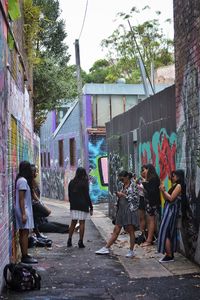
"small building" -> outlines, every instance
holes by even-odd
[[[46,121],[41,128],[40,134],[41,144],[42,185],[42,190],[43,196],[63,200],[68,200],[67,190],[68,183],[74,176],[76,168],[83,164],[82,158],[84,153],[84,164],[89,175],[90,183],[90,193],[92,201],[95,203],[107,201],[108,197],[108,175],[106,135],[105,123],[109,122],[113,118],[118,115],[125,112],[146,98],[142,84],[132,84],[119,83],[115,84],[87,84],[83,87],[82,106],[82,110],[80,113],[80,105],[79,101],[71,102],[66,113],[58,126],[58,124],[55,111],[49,113]],[[156,92],[161,91],[169,85],[163,84],[156,86]],[[83,117],[82,135],[80,129],[80,120]]]

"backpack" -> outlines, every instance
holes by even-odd
[[[4,271],[4,277],[8,288],[9,288],[16,291],[20,291],[35,290],[35,289],[39,290],[41,286],[40,281],[41,281],[41,277],[32,266],[26,265],[28,264],[18,263],[19,264],[10,263],[5,266]]]

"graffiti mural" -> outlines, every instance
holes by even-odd
[[[161,180],[164,181],[169,177],[172,171],[176,169],[176,156],[177,140],[176,133],[172,133],[168,136],[166,129],[162,128],[159,132],[157,130],[153,135],[151,141],[139,144],[139,169],[140,169],[142,165],[148,163],[152,163],[155,167],[159,175]]]
[[[94,203],[97,203],[103,201],[107,201],[108,197],[108,177],[107,156],[105,138],[106,137],[90,136],[89,139],[88,147],[89,159],[89,170],[90,188],[90,192],[91,198]]]
[[[48,198],[56,199],[60,200],[64,200],[65,198],[65,189],[64,191],[65,178],[64,169],[63,171],[59,170],[55,170],[48,168],[50,169],[43,169],[42,172],[42,187],[43,187],[42,191],[42,195]]]
[[[8,136],[7,105],[7,94],[8,90],[7,81],[6,56],[6,40],[7,34],[6,25],[4,21],[1,11],[0,12],[0,274],[3,274],[3,269],[4,265],[8,262],[9,257],[9,253],[8,249],[9,247],[8,234],[8,228],[7,224],[9,223],[8,210],[8,191],[7,186],[8,182],[7,169],[7,158]],[[0,277],[0,289],[2,286],[2,277]]]
[[[179,118],[177,122],[177,132],[179,144],[178,155],[178,167],[184,168],[186,171],[187,195],[188,204],[187,221],[187,225],[184,229],[187,236],[187,240],[185,240],[185,245],[186,251],[189,256],[194,257],[196,250],[196,243],[198,236],[198,230],[200,222],[200,168],[200,121],[199,117],[200,113],[199,74],[199,67],[188,63],[184,75],[180,97],[181,101],[177,104],[179,104],[178,110],[182,112],[182,118]],[[199,53],[195,52],[198,58]]]

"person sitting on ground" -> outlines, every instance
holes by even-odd
[[[37,260],[28,255],[28,240],[29,230],[34,229],[34,224],[32,206],[32,196],[33,190],[32,183],[33,177],[31,168],[31,164],[27,161],[21,161],[19,167],[19,172],[16,178],[15,184],[16,192],[15,207],[15,211],[16,229],[19,230],[19,241],[22,255],[21,262],[29,264],[37,263]]]
[[[179,216],[180,210],[181,201],[186,195],[186,190],[184,178],[184,170],[177,170],[173,171],[171,176],[172,186],[167,193],[163,183],[159,186],[165,200],[165,204],[164,208],[163,215],[159,231],[158,240],[158,252],[165,254],[163,258],[158,261],[162,263],[170,262],[174,261],[174,252],[176,252],[177,244],[177,221]]]
[[[78,244],[79,248],[84,248],[85,246],[83,242],[84,235],[85,229],[85,221],[89,214],[89,211],[91,216],[93,213],[93,206],[90,198],[89,191],[89,182],[87,174],[85,169],[81,167],[77,168],[76,173],[74,179],[70,181],[68,188],[68,193],[70,205],[70,210],[72,221],[71,219],[71,224],[69,230],[69,235],[67,243],[67,247],[71,247],[72,245],[72,238],[77,222],[79,221],[80,226],[79,231],[79,240]]]
[[[159,177],[157,174],[155,168],[152,164],[147,164],[142,166],[142,172],[144,176],[142,183],[144,187],[145,206],[145,210],[147,218],[147,228],[148,232],[146,241],[142,244],[141,245],[142,247],[151,246],[153,243],[154,235],[156,232],[156,217],[160,212],[160,189],[159,191],[160,181]]]
[[[37,238],[48,238],[42,234],[39,230],[39,226],[42,222],[43,224],[43,219],[47,217],[51,214],[51,210],[40,200],[40,190],[38,182],[37,183],[38,168],[36,165],[32,164],[31,163],[31,167],[33,176],[32,188],[33,186],[32,201],[33,210],[34,226],[35,224],[34,231],[35,235],[36,233]]]
[[[114,243],[117,239],[123,226],[129,234],[130,238],[130,248],[126,256],[131,258],[135,256],[134,250],[135,238],[135,230],[138,226],[138,212],[139,198],[136,183],[130,179],[130,174],[126,171],[121,171],[119,175],[120,180],[123,181],[123,185],[121,191],[117,192],[118,202],[118,207],[114,229],[112,235],[111,239],[105,244],[107,245],[94,253],[99,254],[110,254],[110,248]]]

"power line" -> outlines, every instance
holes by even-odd
[[[80,39],[84,26],[86,18],[87,11],[88,3],[89,0],[87,0],[86,5],[85,12],[82,25],[81,30],[79,36],[78,40],[79,39]]]

